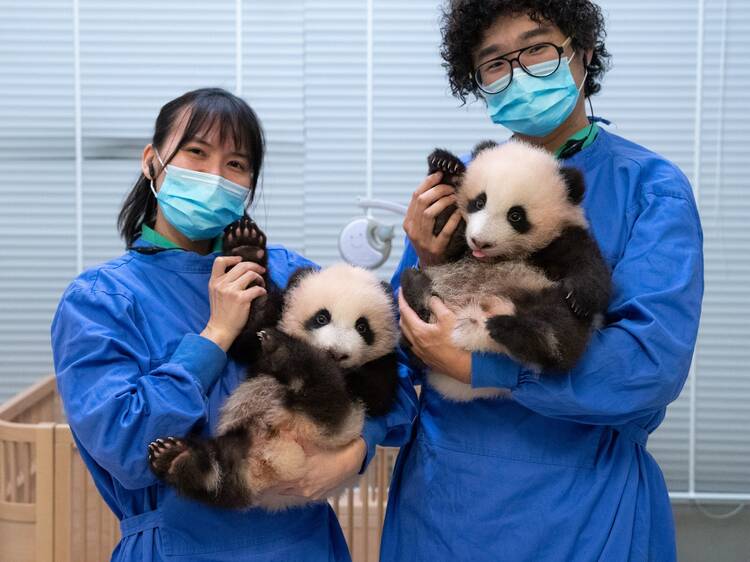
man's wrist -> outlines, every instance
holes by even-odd
[[[458,350],[457,358],[454,360],[453,365],[452,374],[455,379],[466,384],[471,384],[472,376],[472,353],[464,350]]]
[[[217,329],[208,324],[200,334],[203,337],[210,340],[226,352],[233,342],[233,338],[229,334],[224,331]]]

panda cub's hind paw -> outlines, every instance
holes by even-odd
[[[225,255],[234,256],[241,256],[244,261],[253,262],[265,265],[266,259],[266,236],[256,223],[246,216],[245,216],[227,227],[224,232],[223,249]]]
[[[189,449],[188,445],[184,440],[172,437],[168,437],[163,439],[158,439],[150,443],[148,447],[149,451],[149,464],[153,472],[159,477],[163,479],[168,479],[169,475],[174,474],[177,466],[189,456]]]

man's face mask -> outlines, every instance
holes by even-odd
[[[185,169],[169,164],[165,170],[165,178],[157,194],[152,178],[150,186],[167,221],[192,241],[213,239],[221,233],[225,227],[243,216],[249,189],[217,175]],[[158,160],[164,166],[158,153],[154,147]]]
[[[484,94],[487,102],[488,113],[494,123],[504,126],[514,132],[533,137],[541,137],[550,133],[560,126],[572,113],[576,105],[587,75],[583,79],[581,86],[577,88],[571,72],[568,57],[563,57],[560,61],[560,67],[552,74],[543,78],[531,76],[523,72],[514,73],[512,82],[508,88],[496,94]],[[556,60],[538,64],[528,69],[536,74],[545,74],[543,66],[558,64]]]

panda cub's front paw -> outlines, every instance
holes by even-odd
[[[224,232],[223,249],[225,255],[232,256],[241,256],[243,261],[254,262],[265,266],[266,260],[266,236],[256,223],[246,216],[226,227]]]

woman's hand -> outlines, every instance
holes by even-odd
[[[214,342],[226,352],[247,322],[252,300],[266,293],[262,276],[266,269],[254,262],[241,262],[241,256],[224,256],[218,258],[214,261],[209,284],[210,318],[204,330],[200,335]],[[226,269],[231,266],[235,266],[227,272]],[[251,283],[257,283],[249,288]]]
[[[456,203],[455,191],[453,187],[438,183],[442,177],[442,172],[437,172],[426,178],[413,194],[402,226],[413,245],[422,265],[433,265],[441,262],[450,239],[460,222],[461,216],[457,208],[437,236],[433,235],[435,219],[444,209]]]
[[[456,317],[437,296],[430,299],[430,307],[436,319],[436,323],[425,323],[407,303],[400,290],[398,295],[400,315],[399,324],[402,332],[411,345],[411,351],[432,369],[440,373],[450,376],[463,383],[470,384],[471,380],[471,353],[455,346],[452,340],[452,335],[456,321]]]
[[[357,475],[365,458],[367,450],[364,439],[361,436],[348,445],[334,451],[318,449],[306,443],[300,443],[307,454],[305,476],[295,481],[284,482],[274,487],[274,491],[282,495],[289,495],[303,497],[313,501],[326,499],[337,488]]]

